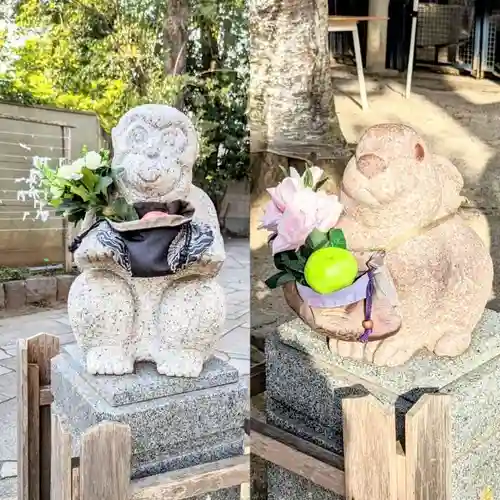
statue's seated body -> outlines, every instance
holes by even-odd
[[[124,374],[133,372],[135,361],[155,361],[159,373],[171,376],[197,377],[200,373],[205,360],[212,355],[216,343],[222,332],[225,319],[224,291],[215,279],[225,259],[224,245],[215,209],[207,194],[192,184],[192,169],[198,153],[197,135],[190,120],[178,110],[163,105],[145,105],[133,109],[124,115],[112,133],[114,151],[113,168],[120,169],[118,192],[129,204],[141,207],[144,222],[114,224],[104,221],[92,229],[82,240],[74,255],[76,263],[81,272],[74,282],[69,294],[68,309],[71,325],[86,359],[87,372],[94,374]],[[162,227],[166,235],[173,233],[167,260],[172,272],[165,275],[148,277],[146,272],[138,275],[131,272],[130,260],[139,270],[141,261],[149,258],[148,247],[135,246],[133,258],[125,258],[117,241],[128,229]],[[159,206],[168,207],[167,214],[159,214],[155,209]],[[150,207],[152,217],[145,217]],[[171,207],[176,207],[173,214],[169,211]],[[84,223],[89,227],[91,220]]]
[[[371,127],[360,140],[355,154],[348,164],[343,176],[340,198],[345,210],[337,226],[344,231],[349,250],[356,256],[360,270],[366,270],[370,258],[376,253],[383,252],[386,267],[395,286],[398,304],[392,309],[374,300],[375,329],[384,327],[382,321],[399,326],[393,336],[364,343],[343,339],[362,332],[363,303],[353,304],[339,311],[315,309],[314,327],[321,324],[328,336],[331,350],[343,356],[367,361],[384,366],[404,365],[418,350],[426,349],[439,356],[458,356],[469,348],[472,333],[481,317],[492,290],[493,266],[488,250],[476,232],[470,228],[459,212],[463,199],[460,193],[464,183],[462,177],[454,165],[444,158],[430,153],[420,136],[409,127],[403,125],[384,124]],[[392,320],[398,316],[401,323]]]

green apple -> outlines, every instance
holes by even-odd
[[[355,258],[349,251],[342,248],[332,247],[318,249],[310,255],[305,265],[304,274],[307,284],[316,292],[320,294],[329,294],[351,285],[354,281],[358,272],[358,266]]]

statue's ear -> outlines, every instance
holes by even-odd
[[[414,153],[415,159],[419,162],[423,162],[426,157],[427,154],[425,145],[420,141],[419,141],[415,144],[414,149]]]

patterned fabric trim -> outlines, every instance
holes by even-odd
[[[186,264],[188,264],[199,260],[202,256],[211,246],[214,240],[214,234],[212,229],[207,224],[199,224],[191,223],[191,237],[188,246],[187,259]]]
[[[96,235],[98,242],[106,248],[111,250],[112,257],[116,264],[125,270],[130,274],[132,274],[130,257],[128,248],[127,246],[119,234],[115,231],[113,229],[107,221],[103,221],[99,226]]]
[[[198,261],[202,256],[210,247],[213,243],[214,237],[213,231],[208,225],[204,224],[189,223],[182,226],[179,232],[172,242],[167,253],[167,264],[173,273],[185,268],[189,264]]]
[[[170,245],[167,251],[167,264],[172,273],[174,273],[179,270],[183,267],[183,250],[186,244],[188,228],[189,224],[184,224],[180,229],[178,233]]]

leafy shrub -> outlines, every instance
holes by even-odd
[[[245,0],[230,0],[223,2],[212,0],[191,1],[186,73],[181,75],[165,75],[163,62],[169,49],[164,46],[163,23],[168,2],[157,0],[110,2],[106,0],[94,0],[90,2],[68,2],[64,0],[19,0],[15,19],[19,43],[12,43],[12,32],[0,32],[0,99],[28,105],[52,105],[74,110],[94,111],[98,114],[103,129],[108,133],[126,111],[132,107],[149,102],[173,105],[182,102],[184,111],[192,118],[200,134],[200,157],[196,165],[195,180],[212,197],[217,207],[225,191],[228,181],[247,178],[249,173],[249,146],[246,118],[246,104],[248,85],[248,30]]]

